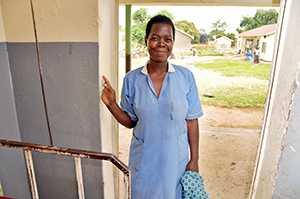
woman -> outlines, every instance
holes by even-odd
[[[116,103],[114,91],[106,77],[103,77],[105,83],[103,93],[101,97],[104,103],[118,122],[128,128],[133,128],[133,134],[130,148],[129,161],[129,166],[131,170],[131,189],[132,199],[181,199],[182,187],[180,183],[180,178],[186,170],[190,170],[198,172],[198,141],[199,137],[198,118],[203,115],[196,84],[193,74],[187,69],[179,66],[170,64],[167,59],[171,55],[175,38],[175,29],[171,20],[167,16],[157,15],[150,20],[147,25],[145,41],[150,57],[145,66],[127,73],[124,79],[121,97],[121,107]],[[189,145],[191,158],[189,161]]]
[[[253,55],[250,49],[247,55],[247,60],[248,62],[252,62],[252,59]]]

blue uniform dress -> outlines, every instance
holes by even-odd
[[[184,172],[189,161],[189,146],[187,132],[187,125],[186,120],[195,119],[203,115],[202,109],[194,76],[191,71],[183,67],[169,64],[168,71],[163,82],[159,97],[157,97],[155,90],[147,70],[147,63],[145,66],[134,70],[127,73],[124,79],[121,97],[121,107],[130,117],[132,121],[137,121],[136,125],[133,129],[133,134],[130,147],[129,162],[129,166],[131,170],[131,193],[132,199],[181,199],[182,187],[180,183],[180,179]]]

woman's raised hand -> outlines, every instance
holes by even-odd
[[[104,81],[103,87],[104,86],[102,93],[101,98],[103,102],[106,106],[110,106],[115,103],[116,103],[115,91],[114,90],[111,86],[111,85],[108,79],[104,76],[102,76],[102,77]]]
[[[104,81],[104,87],[102,93],[101,98],[103,102],[107,107],[112,114],[119,123],[128,128],[132,128],[135,126],[136,122],[132,121],[131,119],[126,112],[122,111],[122,110],[116,102],[115,92],[107,78],[104,76],[102,76],[102,77]]]

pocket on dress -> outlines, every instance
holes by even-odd
[[[139,170],[139,166],[143,155],[143,142],[139,140],[133,135],[132,138],[131,142],[129,158],[130,162],[130,166],[135,169],[138,170]]]
[[[185,132],[185,133],[179,136],[178,139],[178,161],[180,162],[187,158],[187,157],[189,154],[188,148],[189,148],[187,132]]]

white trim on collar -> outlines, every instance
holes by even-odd
[[[147,64],[148,66],[149,60],[142,69],[141,72],[144,74],[148,75]],[[168,72],[175,72],[175,70],[171,63],[169,61],[168,63]]]

